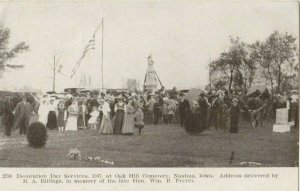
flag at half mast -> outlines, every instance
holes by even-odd
[[[72,70],[71,74],[71,78],[73,78],[81,64],[83,59],[84,59],[88,51],[96,49],[95,48],[95,37],[98,30],[103,24],[103,18],[101,22],[98,26],[94,32],[91,38],[88,42],[84,49],[82,54],[78,61],[76,62],[75,66]]]

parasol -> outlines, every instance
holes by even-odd
[[[186,95],[186,98],[189,102],[191,106],[193,105],[193,101],[198,101],[200,93],[204,93],[204,91],[200,89],[193,88],[189,90]]]
[[[258,89],[261,93],[268,87],[264,85],[253,85],[255,86],[251,86],[248,91],[247,94],[248,95],[249,95],[257,91]]]

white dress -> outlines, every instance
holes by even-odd
[[[91,117],[90,118],[88,121],[88,124],[95,124],[97,122],[97,118],[98,118],[100,113],[98,112],[100,111],[92,111],[90,114]]]
[[[49,111],[48,105],[46,104],[41,104],[39,107],[38,113],[39,117],[39,121],[44,124],[46,125]]]
[[[113,129],[112,124],[110,118],[110,114],[111,110],[109,105],[108,102],[105,102],[102,108],[103,116],[100,128],[99,133],[106,134],[111,134],[113,133]]]
[[[77,131],[77,125],[78,111],[78,107],[73,105],[70,105],[68,109],[68,113],[69,113],[66,126],[65,130],[68,131]]]

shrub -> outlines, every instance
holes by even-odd
[[[47,132],[46,128],[44,124],[40,122],[33,122],[29,127],[27,133],[27,139],[30,147],[40,148],[44,146],[45,145],[48,138]]]

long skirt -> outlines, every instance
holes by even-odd
[[[103,115],[101,124],[100,128],[99,133],[104,134],[111,134],[113,133],[113,129],[112,124],[110,118],[110,116],[104,116]]]
[[[65,130],[68,131],[77,131],[77,116],[68,115],[70,116],[68,117],[66,126]]]
[[[56,115],[54,111],[49,111],[47,123],[46,127],[50,129],[51,130],[55,129],[56,127],[57,129],[57,119]]]
[[[97,129],[100,130],[102,122],[103,114],[103,113],[104,112],[100,111],[97,124]]]
[[[64,112],[61,112],[61,110],[58,114],[57,123],[59,128],[60,127],[64,127],[65,126],[64,121]]]
[[[46,125],[47,124],[48,114],[49,112],[43,110],[41,111],[40,111],[39,115],[39,119],[38,120],[44,124]]]
[[[134,118],[134,114],[127,114],[129,113],[125,114],[125,118],[121,133],[124,134],[133,134],[134,132],[135,125]]]
[[[192,135],[203,132],[205,130],[205,126],[201,124],[200,115],[198,112],[191,112],[186,115],[184,126],[185,126],[185,128],[186,132]]]
[[[83,129],[85,125],[85,121],[83,120],[85,120],[83,116],[84,115],[86,114],[81,114],[78,116],[78,120],[77,123],[78,129]]]
[[[124,115],[125,115],[124,111],[120,110],[118,110],[114,118],[114,122],[113,131],[114,134],[121,134],[121,130],[124,122]]]

